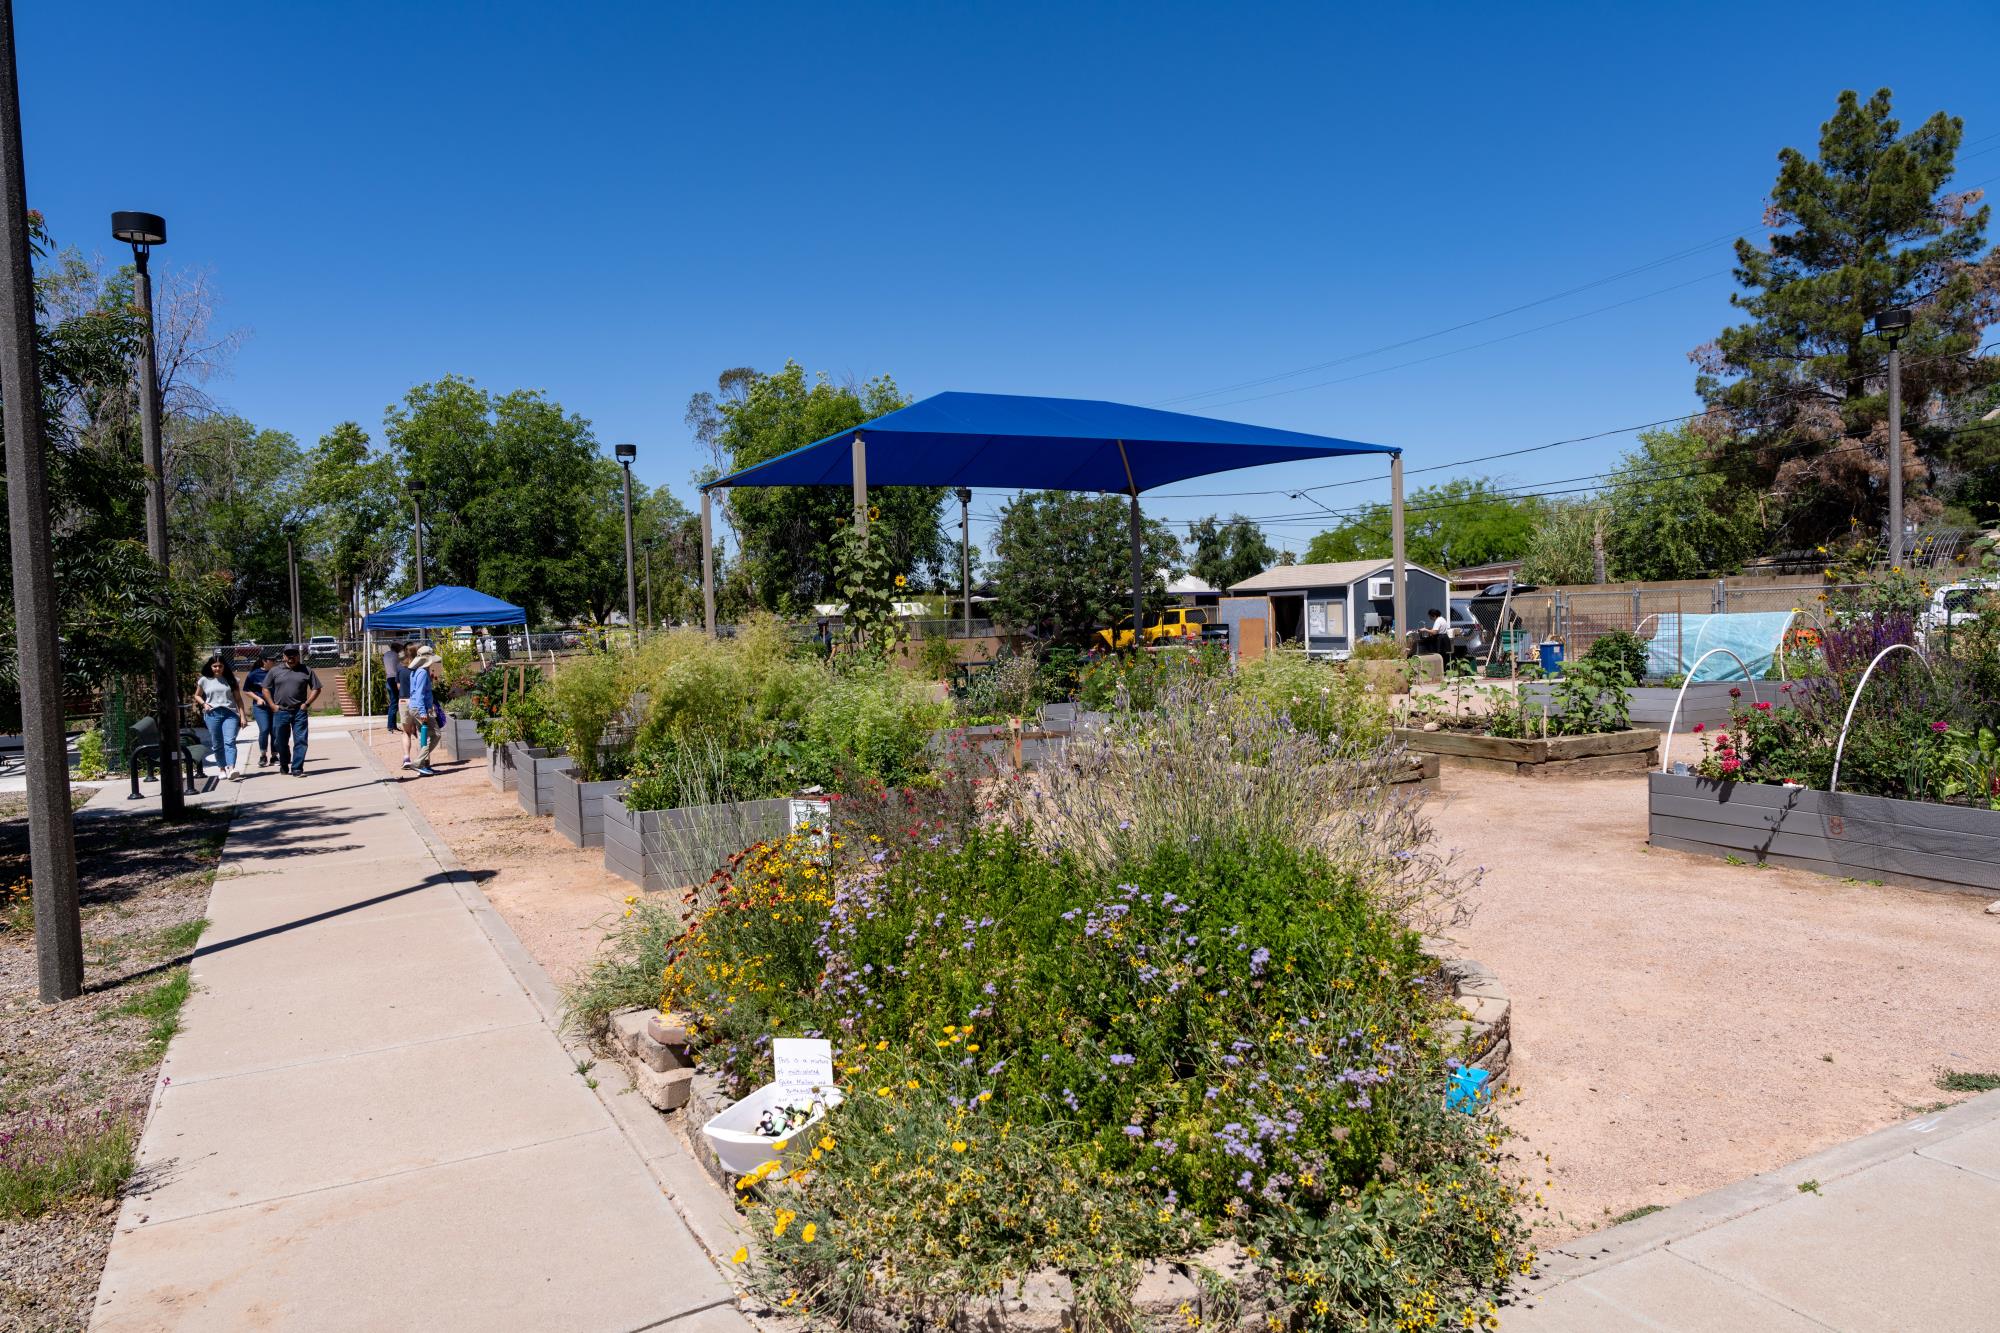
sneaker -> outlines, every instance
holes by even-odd
[[[298,778],[303,778],[305,775],[302,769],[296,769],[291,771],[291,776]]]
[[[402,760],[401,765],[402,769],[411,769],[417,766],[407,757]]]
[[[260,754],[258,764],[260,768],[269,766],[270,762],[270,758],[268,754]]]
[[[436,776],[436,770],[428,766],[422,766],[416,770],[419,775],[424,776]]]

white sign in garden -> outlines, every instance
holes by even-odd
[[[775,1081],[784,1092],[789,1104],[802,1106],[816,1100],[823,1101],[835,1085],[831,1043],[826,1039],[778,1038],[772,1042]]]

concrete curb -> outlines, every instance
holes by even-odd
[[[733,1208],[711,1196],[712,1183],[665,1123],[629,1083],[614,1090],[600,1082],[592,1091],[725,1280],[742,1296],[746,1289],[728,1258],[744,1242]],[[456,892],[565,1050],[580,1064],[597,1062],[598,1053],[585,1038],[567,1029],[560,992],[413,801],[403,792],[364,739],[357,742],[361,762],[376,781],[389,787],[391,797],[452,883]],[[718,1306],[679,1317],[716,1312]]]
[[[1566,1242],[1547,1251],[1532,1280],[1515,1288],[1515,1300],[1540,1295],[1561,1284],[1689,1238],[1757,1210],[1797,1197],[1799,1182],[1811,1179],[1828,1184],[1922,1148],[1933,1147],[1974,1129],[2000,1120],[2000,1090],[1978,1095],[1943,1112],[1906,1121],[1684,1201],[1640,1219]]]

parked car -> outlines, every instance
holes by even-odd
[[[1953,583],[1939,588],[1933,593],[1930,605],[1921,613],[1919,628],[1926,632],[1979,619],[1981,601],[1992,595],[2000,594],[2000,585],[1976,580]]]
[[[1212,615],[1207,608],[1173,607],[1147,616],[1144,638],[1148,644],[1166,641],[1199,641]],[[1129,648],[1133,643],[1132,618],[1128,616],[1121,619],[1115,628],[1100,628],[1094,636],[1093,646],[1103,649]]]
[[[1443,654],[1454,659],[1479,659],[1485,657],[1488,641],[1487,632],[1483,624],[1474,616],[1470,599],[1449,599],[1448,617],[1450,624],[1449,651]],[[1430,623],[1427,619],[1421,624],[1412,627],[1410,634],[1418,652],[1435,651],[1444,652],[1443,648],[1435,645]]]
[[[330,635],[318,635],[310,638],[305,647],[305,655],[308,660],[320,661],[338,659],[340,646],[338,639]]]

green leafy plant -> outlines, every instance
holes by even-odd
[[[1646,674],[1648,655],[1648,642],[1629,630],[1614,629],[1600,636],[1583,656],[1585,660],[1622,668],[1628,678],[1628,684],[1643,680]]]
[[[578,782],[595,782],[610,776],[612,770],[623,767],[630,745],[629,735],[613,734],[629,698],[629,679],[624,661],[612,653],[596,653],[568,662],[555,675],[547,691],[550,719],[560,734],[562,747],[573,763]]]
[[[898,571],[879,530],[871,524],[865,533],[850,526],[836,533],[835,586],[845,606],[842,616],[854,647],[880,656],[908,636],[908,626],[895,614],[894,603],[906,577]]]
[[[100,780],[106,775],[105,740],[102,731],[95,725],[80,734],[77,745],[78,759],[76,771],[77,778],[84,781]]]
[[[922,674],[933,680],[944,681],[950,677],[958,665],[957,651],[948,635],[942,632],[933,630],[924,635],[917,653],[917,665]]]

